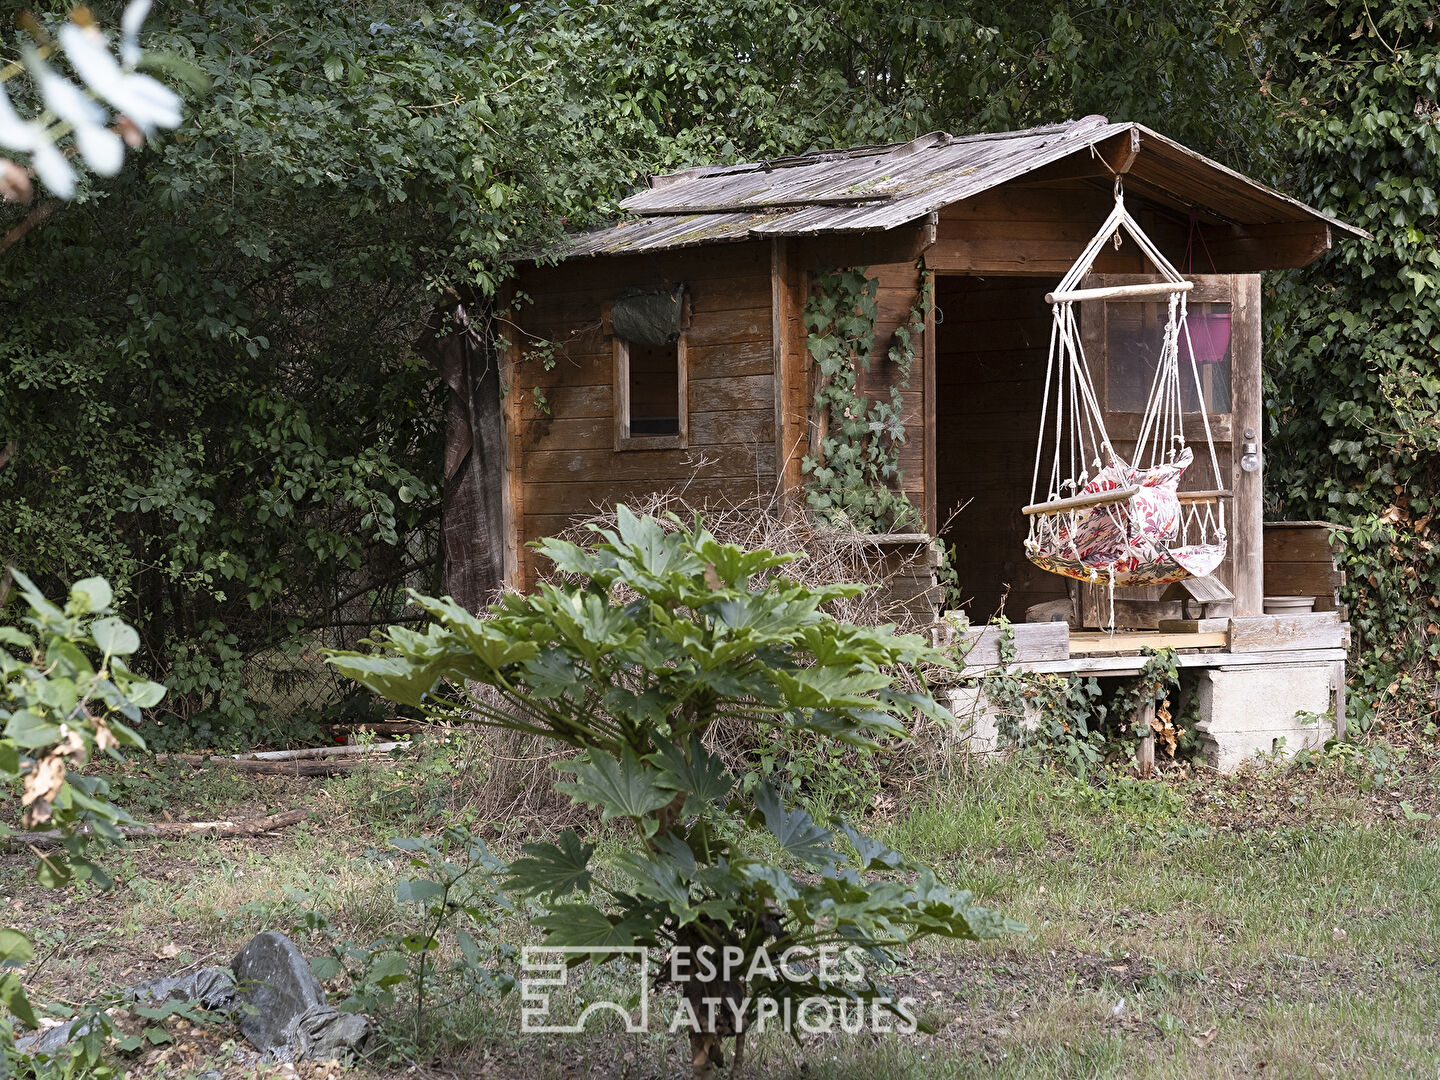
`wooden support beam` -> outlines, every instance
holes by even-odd
[[[1301,221],[1221,227],[1200,227],[1202,242],[1194,256],[1197,263],[1208,256],[1218,272],[1253,272],[1258,270],[1296,268],[1305,266],[1332,248],[1332,232],[1325,221]]]
[[[1024,182],[1028,185],[1089,179],[1109,180],[1129,173],[1140,151],[1141,143],[1139,129],[1133,127],[1128,130],[1025,175]]]
[[[1136,755],[1137,772],[1140,779],[1149,779],[1153,773],[1155,760],[1155,734],[1152,723],[1156,715],[1156,703],[1152,701],[1138,708],[1131,730],[1137,730],[1140,734]]]
[[[1231,588],[1235,595],[1235,613],[1240,616],[1263,615],[1263,574],[1264,552],[1263,513],[1263,471],[1246,472],[1240,467],[1243,443],[1252,442],[1261,448],[1264,414],[1261,363],[1261,303],[1259,274],[1245,274],[1232,277],[1232,339],[1232,396],[1231,411],[1233,438],[1230,486],[1234,493],[1230,514],[1230,555],[1232,570]]]
[[[926,218],[887,230],[798,237],[795,241],[794,255],[797,265],[809,270],[849,266],[874,266],[888,264],[914,263],[936,242],[938,216],[930,213]]]

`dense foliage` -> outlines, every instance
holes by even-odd
[[[892,344],[879,360],[886,375],[893,374],[887,399],[872,399],[860,390],[861,374],[871,370],[875,343],[878,283],[860,267],[820,274],[804,312],[808,350],[818,370],[813,408],[819,420],[814,451],[803,459],[807,504],[821,520],[864,533],[917,531],[923,528],[923,516],[904,493],[898,450],[906,439],[901,392],[908,387],[916,350],[932,300],[929,280],[925,281],[904,324],[896,329]]]
[[[435,621],[421,632],[392,626],[376,654],[345,654],[331,659],[342,671],[394,701],[431,710],[438,718],[481,723],[535,735],[581,751],[560,766],[574,777],[559,789],[626,827],[629,848],[613,861],[623,881],[613,885],[591,868],[595,846],[568,829],[553,842],[532,845],[508,870],[512,893],[545,901],[546,944],[579,948],[645,945],[664,950],[734,950],[742,959],[720,975],[670,976],[692,1009],[696,1076],[722,1064],[719,1036],[745,1034],[761,999],[799,1002],[811,997],[840,997],[859,1004],[883,992],[875,969],[846,982],[827,975],[824,963],[788,978],[755,966],[756,956],[857,945],[875,965],[888,949],[930,934],[972,939],[1004,933],[1012,924],[848,825],[825,828],[799,807],[788,807],[759,775],[735,776],[701,742],[719,723],[813,733],[864,747],[903,738],[912,715],[950,718],[931,698],[892,687],[895,667],[947,662],[918,637],[841,622],[819,609],[864,587],[840,584],[813,589],[772,572],[797,557],[719,543],[702,525],[637,517],[621,506],[617,526],[590,549],[550,538],[537,545],[571,583],[543,583],[529,596],[510,595],[481,620],[448,599],[414,598]]]
[[[26,830],[45,830],[59,845],[44,852],[30,844],[37,857],[38,881],[54,888],[87,878],[108,887],[110,878],[86,854],[93,837],[116,838],[115,824],[131,820],[110,798],[105,779],[83,773],[88,761],[97,754],[119,760],[118,747],[145,747],[131,724],[138,724],[142,710],[157,705],[166,689],[133,671],[127,661],[140,647],[136,630],[112,613],[112,589],[103,578],[90,578],[73,584],[63,608],[49,601],[27,578],[16,574],[27,612],[12,625],[0,625],[0,781],[8,794],[18,796],[19,829],[0,824],[0,837],[15,837],[23,844]],[[0,929],[0,1033],[0,1063],[7,1063],[12,1035],[9,1013],[33,1027],[37,1022],[15,969],[35,959],[33,946],[20,930]]]
[[[200,81],[169,81],[186,95],[186,125],[110,180],[86,180],[68,207],[0,208],[0,229],[46,216],[0,253],[0,496],[9,511],[0,553],[48,586],[103,571],[137,615],[145,660],[175,688],[171,709],[201,739],[251,737],[259,719],[242,678],[255,655],[347,642],[398,613],[404,586],[437,587],[442,392],[426,359],[435,304],[460,297],[481,313],[516,252],[540,247],[564,226],[596,221],[651,171],[948,131],[1012,128],[1097,112],[1145,122],[1227,163],[1287,186],[1377,231],[1376,246],[1345,245],[1272,306],[1293,335],[1271,353],[1283,372],[1270,468],[1286,512],[1353,517],[1356,625],[1400,667],[1425,658],[1420,607],[1368,598],[1420,595],[1433,572],[1405,525],[1428,520],[1426,410],[1432,403],[1434,33],[1424,6],[1286,2],[1225,6],[1167,0],[1071,9],[1046,3],[740,0],[565,0],[523,5],[412,0],[208,0],[158,8],[147,23],[146,49],[192,63]],[[0,54],[17,56],[24,34],[0,24]],[[94,4],[101,25],[117,25],[121,5]],[[57,27],[67,4],[51,0],[48,24]]]
[[[1351,712],[1364,723],[1376,715],[1434,716],[1434,671],[1440,652],[1440,531],[1431,524],[1440,509],[1440,206],[1440,40],[1434,5],[1411,0],[1384,5],[1338,0],[1329,3],[1283,2],[1251,14],[1254,39],[1276,62],[1264,88],[1295,139],[1292,185],[1299,196],[1375,234],[1375,242],[1343,241],[1330,255],[1278,285],[1279,319],[1268,355],[1272,412],[1267,487],[1277,515],[1338,521],[1354,530],[1343,536],[1348,598],[1362,684]]]

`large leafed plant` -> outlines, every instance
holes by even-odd
[[[634,844],[600,875],[592,864],[595,847],[569,830],[552,842],[533,844],[509,868],[509,889],[544,902],[546,944],[582,947],[645,945],[662,950],[739,949],[745,961],[707,981],[696,974],[678,987],[700,1021],[690,1037],[696,1076],[722,1062],[721,1039],[735,1035],[737,1059],[760,1002],[829,997],[861,1002],[883,997],[878,979],[893,949],[928,934],[975,939],[1003,933],[1015,926],[849,825],[825,827],[752,776],[735,777],[704,745],[705,733],[722,720],[814,732],[860,746],[901,738],[914,715],[951,719],[930,697],[896,688],[894,672],[945,661],[919,638],[841,622],[822,611],[826,602],[856,594],[860,585],[809,588],[773,572],[795,557],[719,543],[702,525],[637,517],[621,507],[616,531],[603,531],[592,549],[548,538],[537,545],[571,584],[542,584],[529,596],[512,595],[478,618],[448,599],[414,598],[435,621],[423,632],[393,626],[373,654],[346,653],[330,659],[340,670],[392,700],[556,740],[581,752],[562,766],[573,778],[560,786],[571,798],[633,828]],[[754,956],[827,946],[860,946],[874,961],[857,980],[826,979],[823,969],[751,972]]]

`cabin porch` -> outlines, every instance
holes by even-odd
[[[1072,675],[1107,679],[1138,675],[1152,651],[1171,648],[1180,671],[1194,674],[1191,692],[1198,695],[1198,732],[1208,766],[1229,773],[1261,752],[1292,755],[1301,748],[1319,749],[1331,737],[1345,737],[1345,667],[1350,631],[1339,610],[1298,615],[1234,617],[1224,621],[1225,630],[1200,632],[1118,631],[1113,633],[1072,629],[1062,622],[1015,624],[1004,631],[994,626],[974,628],[958,685],[950,690],[952,708],[969,730],[971,749],[983,753],[998,750],[998,711],[985,692],[986,679],[1023,673]]]

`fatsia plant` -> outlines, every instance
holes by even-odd
[[[558,786],[573,799],[633,828],[634,844],[609,867],[623,883],[603,885],[591,865],[595,848],[573,832],[528,847],[508,869],[508,889],[545,904],[546,945],[586,948],[643,945],[670,953],[738,957],[706,978],[672,963],[669,978],[679,986],[697,1077],[723,1062],[721,1038],[735,1036],[737,1068],[747,1028],[775,1004],[820,997],[871,1005],[886,998],[878,979],[896,948],[925,935],[978,939],[1004,933],[1016,926],[847,824],[825,828],[801,808],[786,807],[770,785],[731,773],[703,744],[707,731],[723,718],[779,729],[809,729],[848,743],[871,746],[905,736],[909,719],[952,720],[930,696],[896,688],[895,669],[947,662],[918,637],[838,621],[822,608],[863,588],[847,583],[812,589],[773,572],[796,557],[720,543],[701,524],[636,516],[621,506],[616,530],[602,530],[593,548],[547,538],[536,545],[560,570],[566,583],[542,583],[531,595],[510,595],[479,618],[449,599],[413,598],[434,620],[423,632],[392,626],[374,654],[337,653],[330,663],[390,699],[452,718],[541,735],[581,751],[561,766],[572,778]],[[841,980],[821,966],[776,970],[765,958],[848,946],[863,950],[873,963]]]
[[[83,775],[83,766],[96,753],[119,759],[118,747],[145,748],[142,740],[128,725],[162,698],[166,688],[132,671],[125,660],[141,646],[137,631],[109,611],[113,593],[104,578],[89,578],[75,583],[63,608],[49,601],[23,573],[10,571],[29,609],[18,625],[0,625],[0,782],[18,791],[21,813],[18,830],[0,823],[0,837],[25,838],[25,830],[48,830],[59,846],[44,852],[35,846],[40,884],[57,887],[76,879],[92,879],[107,887],[110,881],[101,868],[87,857],[85,849],[93,836],[117,840],[116,824],[132,819],[109,799],[109,787],[101,777]],[[37,1022],[14,971],[0,972],[0,1002],[31,1027]],[[34,959],[31,944],[19,930],[0,930],[0,968],[16,968]],[[0,1020],[0,1043],[9,1042],[9,1026]]]

